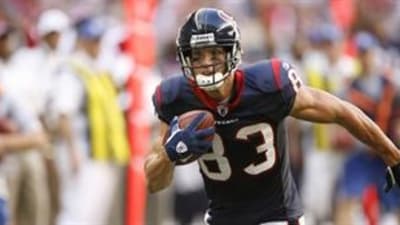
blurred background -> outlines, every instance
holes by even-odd
[[[301,72],[304,84],[328,91],[357,105],[380,126],[396,144],[400,143],[400,1],[393,0],[190,0],[1,0],[0,8],[0,209],[4,211],[9,225],[139,225],[202,224],[202,217],[207,204],[198,165],[194,163],[176,168],[173,186],[159,193],[150,195],[146,193],[143,169],[144,158],[158,132],[158,122],[152,107],[151,96],[159,82],[166,77],[180,74],[180,67],[176,59],[175,38],[180,25],[188,14],[199,7],[219,7],[236,18],[242,35],[243,65],[274,57],[278,57],[291,63]],[[296,121],[289,118],[286,126],[290,127],[289,137],[291,161],[294,176],[303,200],[308,225],[379,225],[400,225],[400,190],[383,194],[385,166],[367,147],[356,141],[345,131],[338,127]]]

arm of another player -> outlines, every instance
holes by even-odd
[[[165,122],[161,122],[160,127],[160,134],[158,138],[154,143],[151,151],[146,158],[144,167],[147,180],[147,187],[150,193],[153,193],[161,190],[165,188],[170,184],[172,180],[174,167],[174,163],[169,159],[163,144],[162,141],[169,129],[169,125]]]
[[[336,97],[326,92],[305,86],[303,86],[298,89],[295,101],[292,109],[290,115],[296,118],[314,122],[329,123],[337,123],[345,128],[357,138],[372,148],[384,161],[390,167],[400,164],[400,152],[392,142],[375,123],[358,108],[352,104]]]

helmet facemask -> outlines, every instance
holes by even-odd
[[[196,48],[224,47],[225,53],[225,60],[220,63],[211,64],[198,67],[194,67],[192,63],[191,51],[195,48],[191,47],[178,47],[178,57],[181,64],[183,73],[186,78],[192,81],[200,88],[207,91],[211,91],[216,90],[223,85],[224,81],[232,74],[233,74],[241,60],[241,52],[238,40],[237,42],[232,43],[218,44],[206,45]],[[214,71],[210,74],[195,74],[195,70],[202,67],[212,67]],[[223,72],[219,69],[222,65],[224,67]]]

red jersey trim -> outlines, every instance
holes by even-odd
[[[239,104],[241,96],[244,86],[244,76],[243,71],[239,70],[237,70],[234,75],[235,77],[235,86],[236,92],[235,99],[228,104],[229,111],[230,110],[231,110],[237,106]],[[219,103],[209,96],[208,96],[206,92],[200,88],[194,85],[192,85],[192,86],[194,93],[206,107],[216,112],[217,111],[217,107]]]
[[[235,74],[235,79],[236,95],[234,100],[229,104],[228,103],[229,110],[231,110],[235,108],[239,104],[244,87],[244,75],[243,71],[239,70],[237,70]]]
[[[280,67],[281,63],[280,60],[276,59],[271,59],[272,67],[274,78],[274,80],[278,88],[280,89],[282,88],[282,84],[280,71]]]

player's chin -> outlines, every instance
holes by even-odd
[[[222,86],[218,88],[213,90],[205,90],[208,95],[216,100],[222,100],[220,101],[224,100],[225,96],[224,94],[224,90],[223,86]]]

